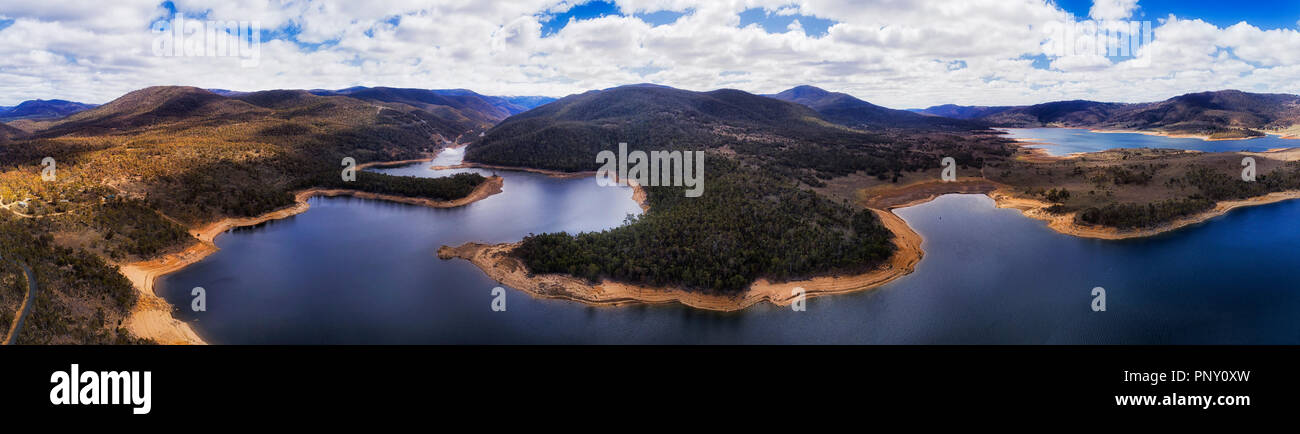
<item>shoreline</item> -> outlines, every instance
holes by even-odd
[[[207,344],[188,324],[176,319],[171,314],[172,306],[154,292],[154,285],[158,277],[178,271],[203,259],[220,250],[215,244],[216,237],[231,229],[257,225],[268,221],[286,218],[306,212],[310,207],[308,200],[316,196],[347,196],[396,202],[438,208],[447,208],[463,206],[486,198],[503,191],[503,178],[493,175],[464,198],[446,201],[371,193],[355,190],[314,188],[295,192],[295,204],[254,217],[226,218],[190,230],[190,234],[198,241],[181,251],[150,260],[130,263],[118,264],[120,273],[129,279],[139,293],[141,298],[123,325],[138,337],[152,339],[161,344]]]
[[[995,129],[1004,131],[1009,130],[1039,129],[1044,128],[1086,130],[1091,133],[1108,134],[1138,134],[1171,138],[1178,138],[1197,139],[1208,142],[1225,141],[1237,141],[1264,138],[1270,136],[1277,136],[1281,139],[1290,140],[1300,140],[1300,136],[1291,136],[1280,133],[1256,130],[1265,134],[1260,136],[1229,138],[1212,138],[1208,135],[1198,134],[1183,134],[1149,130],[1111,129],[1103,129],[1087,127],[1056,127],[1046,126],[1044,127],[995,127]],[[1043,142],[1033,138],[1008,138],[1016,141],[1039,144],[1053,144],[1049,142]]]
[[[1159,131],[1137,130],[1115,130],[1089,129],[1089,132],[1106,134],[1125,133],[1131,133],[1171,138],[1183,138],[1198,139],[1209,142],[1220,141],[1231,141],[1248,140],[1267,137],[1268,134],[1261,136],[1230,138],[1212,138],[1208,135],[1190,134],[1178,134]]]
[[[692,308],[725,312],[738,311],[766,301],[778,306],[790,306],[797,298],[793,288],[802,287],[806,298],[864,291],[874,289],[913,272],[924,255],[921,245],[924,240],[900,218],[888,210],[872,209],[890,231],[894,233],[894,243],[897,249],[888,261],[865,273],[853,275],[816,277],[798,281],[772,282],[764,278],[756,279],[742,294],[732,295],[709,294],[688,291],[677,287],[655,287],[623,283],[605,279],[595,285],[583,279],[563,274],[530,274],[522,261],[508,254],[521,242],[497,244],[467,243],[457,247],[441,246],[437,254],[441,260],[465,259],[498,283],[527,293],[535,297],[575,301],[594,306],[619,306],[633,304],[663,304],[678,303]]]
[[[446,170],[472,168],[491,170],[499,170],[508,171],[525,172],[545,175],[556,178],[580,178],[598,175],[596,171],[572,172],[566,172],[553,170],[522,167],[493,165],[470,162],[463,162],[455,165],[449,165],[431,166],[429,170]]]
[[[540,174],[559,179],[573,179],[598,176],[598,172],[594,171],[574,172],[566,172],[544,169],[539,169],[523,167],[490,165],[470,162],[463,162],[455,165],[430,166],[429,170],[447,170],[469,168],[522,172]],[[647,190],[633,179],[619,180],[614,181],[623,184],[633,189],[633,200],[639,204],[643,212],[649,212],[648,195]]]
[[[1271,204],[1294,199],[1300,199],[1300,191],[1295,190],[1270,193],[1265,195],[1245,199],[1216,202],[1213,209],[1177,219],[1152,228],[1128,229],[1121,230],[1113,227],[1081,225],[1074,222],[1077,211],[1063,214],[1051,214],[1042,210],[1052,204],[1036,199],[1016,197],[999,190],[988,194],[998,208],[1011,208],[1019,210],[1027,217],[1047,222],[1047,227],[1061,234],[1084,238],[1111,240],[1119,240],[1151,237],[1175,231],[1190,226],[1203,223],[1226,214],[1234,209]]]
[[[1159,235],[1211,220],[1239,208],[1271,204],[1293,199],[1300,199],[1300,190],[1283,191],[1245,199],[1216,202],[1213,209],[1181,218],[1152,228],[1130,229],[1123,230],[1111,227],[1077,224],[1074,219],[1078,211],[1062,214],[1047,213],[1044,209],[1054,204],[1045,201],[1016,195],[1010,186],[982,178],[963,178],[955,182],[927,181],[878,191],[876,195],[860,198],[861,202],[869,207],[884,207],[890,210],[924,204],[946,194],[982,194],[994,200],[996,208],[1009,208],[1018,210],[1026,217],[1047,222],[1047,227],[1060,234],[1082,238],[1117,240],[1140,238]]]
[[[355,169],[359,170],[374,167],[381,167],[379,168],[398,166],[421,163],[433,161],[436,157],[436,153],[432,156],[424,158],[404,160],[390,161],[377,161],[358,164]]]
[[[468,243],[457,246],[440,246],[437,255],[442,260],[465,259],[498,283],[540,298],[570,300],[594,306],[618,306],[636,304],[678,304],[699,309],[727,312],[742,310],[765,301],[777,306],[789,306],[796,298],[791,290],[802,286],[807,298],[864,291],[877,288],[913,272],[924,255],[923,238],[891,210],[928,203],[945,194],[983,194],[995,201],[995,207],[1019,210],[1025,217],[1046,221],[1048,228],[1063,235],[1094,239],[1117,240],[1154,236],[1213,219],[1237,208],[1262,205],[1300,198],[1300,191],[1280,192],[1243,200],[1218,202],[1214,209],[1153,228],[1130,230],[1075,224],[1074,213],[1057,215],[1046,213],[1043,209],[1051,204],[1037,199],[1017,197],[1007,192],[1006,186],[980,178],[950,183],[927,182],[910,185],[861,200],[895,236],[893,241],[898,248],[886,263],[867,273],[852,275],[836,275],[776,283],[761,278],[755,281],[740,295],[723,295],[692,292],[676,287],[657,287],[630,284],[604,279],[596,283],[564,274],[531,274],[521,260],[509,255],[521,242],[496,244]]]

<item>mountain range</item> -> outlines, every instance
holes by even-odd
[[[1286,130],[1300,123],[1300,96],[1285,94],[1269,94],[1249,93],[1236,90],[1225,90],[1181,95],[1164,101],[1147,103],[1111,103],[1080,100],[1054,102],[1024,106],[970,106],[942,105],[914,111],[922,114],[978,121],[1000,127],[1039,127],[1052,126],[1157,131],[1171,133],[1205,135],[1213,137],[1254,136],[1263,134],[1258,130],[1273,131]]]
[[[980,124],[964,120],[941,117],[928,116],[904,110],[897,110],[878,106],[844,93],[830,92],[813,86],[803,85],[775,94],[766,96],[807,106],[813,109],[828,121],[851,127],[866,129],[895,128],[932,128],[962,130],[978,129]]]
[[[10,107],[0,107],[0,122],[7,122],[26,119],[34,120],[51,119],[59,118],[96,107],[95,105],[55,99],[49,100],[36,99],[23,102],[16,106]]]

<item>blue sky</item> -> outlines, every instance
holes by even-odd
[[[1198,18],[1221,27],[1227,27],[1242,21],[1246,21],[1253,25],[1266,29],[1295,28],[1300,17],[1300,0],[1239,0],[1235,1],[1213,0],[1140,0],[1134,20],[1153,20],[1166,17],[1171,14],[1181,17]],[[1079,17],[1087,17],[1093,0],[1055,0],[1057,5]]]
[[[1133,18],[1139,20],[1154,20],[1164,18],[1171,14],[1181,17],[1198,18],[1221,27],[1227,27],[1243,21],[1264,29],[1295,28],[1300,20],[1300,0],[1257,0],[1235,1],[1211,0],[1142,0]],[[808,34],[814,36],[825,34],[828,27],[834,24],[833,20],[801,15],[777,15],[776,11],[752,8],[741,12],[741,27],[754,23],[771,33],[785,32],[791,21],[798,19]],[[571,19],[584,20],[611,15],[624,15],[615,3],[604,1],[593,1],[573,7],[564,13],[555,14],[552,19],[543,22],[543,35],[549,35],[563,28]],[[1080,18],[1086,18],[1093,4],[1093,0],[1052,0],[1056,5]],[[634,14],[644,21],[657,25],[672,23],[686,12],[661,11],[649,14]]]
[[[549,36],[562,29],[573,20],[581,21],[608,16],[633,16],[655,26],[670,24],[684,15],[692,13],[692,9],[677,11],[662,11],[626,14],[615,3],[597,0],[575,6],[565,12],[554,14],[542,14],[542,36]],[[782,13],[778,10],[771,10],[757,7],[744,10],[739,15],[741,27],[756,25],[770,33],[783,33],[797,19],[807,35],[816,37],[825,35],[829,27],[835,23],[833,20],[793,13]]]

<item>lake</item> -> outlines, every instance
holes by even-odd
[[[734,313],[700,311],[675,305],[592,307],[571,301],[539,299],[508,289],[506,312],[491,311],[493,281],[466,261],[436,259],[437,247],[473,241],[512,242],[531,232],[597,230],[619,225],[627,215],[640,212],[628,188],[597,187],[594,179],[559,179],[518,172],[498,172],[505,177],[505,192],[462,208],[439,209],[352,198],[313,198],[310,210],[295,217],[229,232],[215,239],[221,251],[192,266],[158,280],[158,290],[207,342],[218,344],[712,344],[1300,344],[1300,274],[1300,231],[1293,230],[1300,215],[1300,200],[1248,208],[1172,233],[1139,240],[1105,241],[1063,236],[1012,209],[999,209],[984,195],[946,195],[928,203],[895,211],[924,237],[925,256],[914,273],[873,291],[809,299],[806,312],[764,304]],[[451,172],[427,170],[431,163],[375,170],[398,175],[445,176]],[[207,290],[207,312],[189,311],[191,287]],[[1093,287],[1105,287],[1108,307],[1104,313],[1091,310]],[[459,152],[444,153],[433,166],[458,161]]]
[[[1264,151],[1280,148],[1300,147],[1300,140],[1285,139],[1272,135],[1252,139],[1242,140],[1209,141],[1196,138],[1174,138],[1136,133],[1094,133],[1086,129],[1066,128],[1003,128],[1010,138],[1035,142],[1025,146],[1043,149],[1053,156],[1063,156],[1078,152],[1093,152],[1119,148],[1164,148],[1194,150],[1206,152]]]

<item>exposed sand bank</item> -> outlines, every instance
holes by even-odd
[[[468,243],[457,247],[443,246],[438,251],[439,258],[446,259],[458,258],[468,260],[490,277],[504,285],[521,290],[538,297],[570,300],[600,306],[677,303],[696,308],[717,311],[736,311],[767,301],[780,306],[790,305],[797,298],[793,288],[802,287],[807,298],[861,291],[875,288],[912,272],[923,256],[921,248],[922,238],[890,211],[873,210],[889,230],[895,234],[894,240],[897,250],[888,262],[869,272],[856,275],[819,277],[804,280],[775,283],[764,279],[755,280],[743,293],[734,296],[692,292],[676,287],[652,287],[616,282],[606,279],[594,285],[586,280],[563,274],[543,274],[531,275],[522,262],[509,254],[520,243],[492,244]]]
[[[294,205],[251,218],[228,218],[191,230],[191,234],[199,241],[182,251],[151,260],[120,265],[120,270],[140,293],[140,300],[124,326],[138,337],[152,339],[162,344],[205,344],[188,324],[174,318],[171,314],[172,306],[154,292],[154,283],[159,276],[174,272],[194,263],[219,250],[213,242],[217,236],[233,228],[257,225],[268,221],[290,217],[306,211],[310,208],[308,201],[313,196],[350,196],[391,201],[438,208],[445,208],[463,206],[502,192],[503,180],[500,176],[490,177],[466,197],[450,201],[438,201],[430,199],[387,195],[350,190],[332,189],[310,189],[296,193]]]

